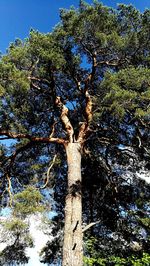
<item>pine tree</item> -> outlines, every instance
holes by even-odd
[[[118,153],[122,154],[120,147],[130,147],[137,152],[142,160],[147,160],[149,153],[148,139],[149,116],[149,103],[150,97],[149,86],[150,82],[149,59],[149,9],[142,14],[132,6],[120,5],[117,10],[104,6],[95,0],[92,6],[82,2],[80,9],[60,10],[61,23],[57,25],[52,33],[43,34],[33,30],[25,41],[17,40],[10,45],[7,54],[3,56],[0,62],[0,90],[1,100],[0,104],[1,112],[1,126],[0,130],[1,140],[14,140],[10,154],[5,146],[1,146],[2,169],[1,174],[1,190],[3,198],[8,195],[12,198],[12,191],[17,192],[24,185],[36,183],[37,187],[43,187],[45,177],[40,174],[45,172],[50,160],[60,152],[66,154],[68,171],[67,182],[67,190],[65,200],[65,216],[63,254],[63,266],[77,266],[83,265],[83,247],[82,212],[82,187],[81,160],[91,140],[93,141],[93,152],[95,145],[101,146],[101,156],[106,166],[102,168],[108,179],[114,177],[109,164],[109,159],[114,153],[114,159],[119,165],[123,164]],[[49,176],[47,176],[45,185],[49,180]],[[130,157],[130,150],[127,156]]]

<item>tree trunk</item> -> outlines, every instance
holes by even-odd
[[[81,183],[81,147],[80,143],[69,143],[66,145],[66,149],[68,168],[68,192],[66,197],[65,206],[65,222],[64,233],[63,256],[63,261],[62,266],[83,266],[83,245],[82,222],[82,206]]]

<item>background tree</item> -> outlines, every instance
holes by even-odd
[[[54,158],[54,154],[58,156],[54,166],[56,181],[52,178],[54,184],[59,184],[54,190],[57,197],[58,203],[63,203],[66,194],[64,243],[63,248],[63,265],[82,265],[82,240],[81,195],[83,191],[83,217],[86,222],[100,221],[94,230],[101,240],[101,235],[108,239],[116,229],[118,218],[123,219],[123,214],[137,208],[136,199],[144,192],[143,200],[145,203],[149,195],[145,187],[138,188],[134,178],[129,180],[122,175],[126,170],[126,165],[130,163],[131,172],[136,172],[138,166],[148,167],[149,151],[149,102],[150,98],[149,89],[150,80],[149,76],[149,9],[142,14],[132,6],[120,5],[116,11],[103,5],[96,1],[91,5],[81,2],[80,9],[61,10],[61,22],[50,34],[42,34],[32,30],[28,39],[23,42],[19,40],[9,46],[7,55],[3,56],[0,63],[1,103],[1,140],[8,139],[16,139],[11,148],[12,155],[8,152],[5,146],[1,147],[2,168],[1,179],[1,185],[3,197],[11,194],[11,186],[14,194],[21,189],[23,185],[34,184],[40,188],[49,182],[49,176],[45,176],[49,163]],[[64,168],[56,170],[56,166],[63,164],[64,151],[66,152],[68,168],[68,180],[65,179]],[[82,184],[81,177],[81,154],[83,159],[82,173],[84,178]],[[57,205],[59,217],[63,218],[60,209],[61,205]],[[93,175],[95,169],[94,179],[89,178]],[[146,202],[144,208],[148,210]],[[97,204],[94,203],[96,195]]]
[[[6,220],[0,225],[3,226],[3,231],[1,231],[1,242],[5,242],[7,245],[0,253],[0,261],[1,265],[18,265],[26,263],[28,263],[29,257],[26,255],[25,250],[28,247],[33,247],[33,240],[30,235],[29,232],[29,228],[28,224],[19,219],[15,218],[11,219],[8,221]]]
[[[30,227],[33,215],[34,214],[42,213],[47,210],[45,203],[42,204],[42,200],[43,198],[39,191],[33,187],[30,186],[21,192],[14,195],[13,201],[13,205],[9,217],[5,217],[0,223],[1,235],[1,242],[7,246],[0,252],[0,265],[18,265],[28,263],[30,258],[26,255],[26,248],[30,247],[31,249],[34,245],[34,240],[30,233]]]

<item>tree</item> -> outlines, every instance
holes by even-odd
[[[81,158],[87,151],[88,143],[94,140],[93,145],[98,145],[103,165],[101,175],[110,180],[113,176],[112,165],[116,163],[122,165],[120,158],[132,157],[136,152],[141,160],[146,161],[149,156],[148,136],[149,118],[149,101],[150,97],[149,90],[150,79],[149,62],[149,9],[142,14],[132,6],[120,5],[117,11],[104,6],[95,0],[92,6],[82,2],[79,9],[61,10],[61,22],[52,33],[44,34],[32,30],[29,37],[24,42],[17,40],[11,44],[6,55],[1,58],[0,66],[1,120],[1,127],[0,132],[1,140],[13,139],[12,154],[9,154],[4,146],[1,147],[2,168],[1,181],[3,196],[8,192],[9,196],[14,193],[24,184],[35,183],[38,188],[42,187],[45,177],[41,175],[41,171],[44,173],[53,154],[64,153],[63,146],[67,159],[68,172],[67,181],[67,191],[65,199],[65,212],[63,254],[63,266],[83,265],[82,202],[82,191]],[[46,178],[46,185],[49,180],[49,173]],[[112,191],[116,191],[115,181],[113,183],[114,187]],[[120,147],[125,150],[124,155]],[[17,182],[18,186],[14,186]],[[3,189],[7,186],[7,190]]]
[[[1,242],[3,242],[7,243],[7,245],[0,253],[0,261],[1,265],[20,265],[21,262],[23,264],[28,262],[29,258],[30,257],[27,257],[25,253],[25,249],[28,247],[33,247],[33,240],[29,233],[29,228],[28,224],[19,219],[15,218],[11,218],[13,219],[7,220],[2,223],[3,229],[3,231],[1,235]]]
[[[42,196],[38,190],[30,186],[26,188],[26,189],[19,193],[15,194],[14,199],[12,211],[11,215],[0,222],[1,228],[1,243],[3,243],[7,246],[0,252],[0,265],[18,265],[28,263],[29,258],[26,254],[26,248],[28,247],[32,248],[34,243],[34,239],[32,237],[30,233],[30,221],[31,215],[36,214],[45,210],[46,210],[46,206],[42,205]]]

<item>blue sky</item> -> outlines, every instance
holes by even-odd
[[[10,42],[14,41],[15,38],[19,38],[23,39],[23,38],[27,37],[30,30],[32,28],[36,29],[42,32],[47,32],[51,31],[55,24],[59,22],[59,8],[69,8],[71,5],[78,6],[79,0],[0,0],[0,52],[4,53]],[[142,11],[146,8],[150,8],[150,0],[116,0],[105,0],[102,2],[106,5],[116,7],[116,3],[123,2],[124,4],[128,4],[132,3],[135,6]],[[87,0],[86,2],[91,3],[91,0]]]

